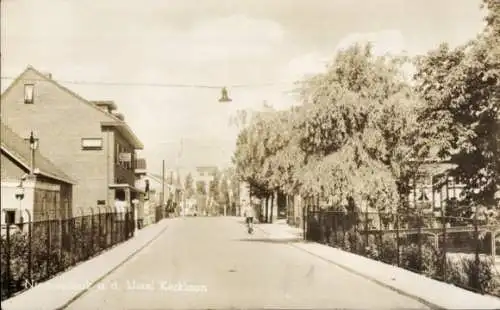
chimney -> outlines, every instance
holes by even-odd
[[[117,108],[117,107],[114,101],[106,100],[103,100],[99,101],[91,101],[91,103],[98,107],[102,110],[108,113],[113,113],[111,112]]]
[[[52,79],[52,74],[48,72],[45,72],[44,74],[47,78]]]
[[[124,115],[121,113],[114,111],[111,113],[116,117],[122,121],[124,121]]]

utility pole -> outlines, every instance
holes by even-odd
[[[162,163],[162,192],[161,205],[164,206],[165,198],[165,160],[163,160]]]

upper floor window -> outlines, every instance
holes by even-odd
[[[102,150],[103,145],[103,141],[102,138],[82,138],[81,145],[82,143],[82,149],[85,150]]]
[[[119,159],[119,155],[121,152],[121,148],[120,144],[116,144],[115,151],[115,164],[120,164]]]
[[[117,165],[126,169],[132,169],[133,167],[133,163],[132,163],[134,159],[133,157],[133,153],[131,152],[125,147],[117,143],[116,147],[115,162]]]
[[[15,221],[16,215],[14,210],[8,210],[6,211],[5,212],[5,224],[9,224],[10,225],[15,223]]]
[[[27,104],[33,104],[34,102],[34,84],[25,84],[24,87],[24,103]]]

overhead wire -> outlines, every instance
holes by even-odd
[[[230,85],[213,85],[193,84],[171,83],[153,83],[149,82],[145,83],[137,82],[119,82],[97,81],[71,80],[59,80],[53,79],[53,81],[60,83],[79,85],[109,86],[123,86],[152,87],[175,88],[195,88],[216,89],[220,89],[224,87],[229,88],[255,88],[272,86],[283,85],[291,85],[296,82],[281,82],[259,83],[236,84]],[[14,80],[18,77],[4,76],[0,78],[3,80]],[[29,79],[32,81],[44,81],[44,79],[38,78],[33,79]]]

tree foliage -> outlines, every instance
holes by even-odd
[[[220,191],[221,172],[220,173],[219,169],[216,169],[214,172],[213,179],[209,184],[209,194],[214,200],[218,202],[221,194]]]
[[[494,194],[499,183],[499,155],[498,151],[499,131],[500,61],[499,44],[500,4],[496,1],[485,0],[484,5],[489,9],[486,19],[487,23],[485,28],[476,39],[464,45],[452,49],[445,43],[417,60],[416,90],[428,104],[419,116],[419,121],[425,130],[422,134],[429,144],[436,145],[440,158],[449,160],[458,166],[451,172],[465,182],[466,186],[465,194],[467,199],[474,199],[492,206]],[[472,192],[477,188],[481,191],[477,195]]]
[[[195,192],[194,183],[194,179],[191,173],[188,173],[186,176],[185,182],[184,184],[186,196],[187,198],[191,198],[194,196]]]
[[[484,5],[488,10],[485,29],[469,44],[453,49],[443,45],[414,61],[417,71],[412,81],[405,79],[403,72],[410,59],[403,57],[373,55],[371,45],[356,44],[336,55],[325,71],[301,82],[299,87],[302,106],[285,111],[268,110],[251,115],[244,113],[245,125],[240,132],[233,159],[239,179],[248,182],[255,197],[265,197],[275,190],[328,199],[333,204],[341,205],[353,200],[359,205],[363,202],[381,211],[391,211],[395,205],[408,207],[407,198],[411,189],[410,185],[424,159],[437,155],[443,159],[450,158],[455,165],[454,173],[467,181],[468,191],[479,184],[486,203],[492,203],[493,194],[499,183],[498,133],[500,56],[500,4],[495,0],[484,0]]]
[[[404,187],[399,185],[410,170],[409,160],[419,156],[418,149],[414,147],[417,143],[418,127],[414,116],[420,103],[412,94],[410,85],[401,77],[402,66],[409,61],[405,58],[376,57],[371,53],[371,45],[367,45],[356,45],[338,54],[326,72],[304,82],[301,93],[304,103],[300,110],[301,115],[296,126],[299,135],[300,145],[307,155],[308,164],[304,167],[300,178],[304,184],[302,188],[305,194],[333,196],[335,202],[345,202],[349,196],[359,202],[363,200],[378,201],[378,205],[389,206],[397,202],[398,198]]]

